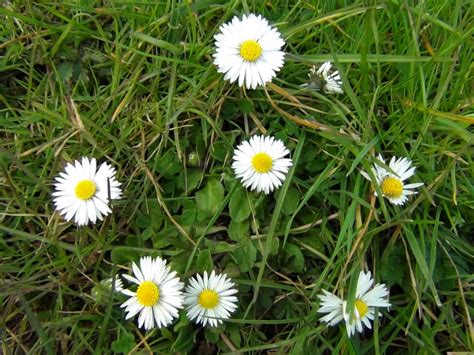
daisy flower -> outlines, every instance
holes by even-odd
[[[283,184],[281,182],[285,180],[285,176],[292,164],[292,160],[284,157],[289,154],[289,151],[284,145],[282,141],[272,137],[256,136],[252,136],[249,141],[245,141],[238,146],[234,151],[233,162],[232,167],[236,175],[242,182],[245,188],[250,187],[251,191],[255,190],[259,192],[263,191],[266,195]]]
[[[112,278],[108,278],[101,281],[94,286],[91,290],[91,295],[97,303],[107,304],[105,303],[110,302],[110,298],[120,293],[123,289],[123,285],[122,281],[118,278],[115,279],[115,283],[112,288]]]
[[[356,329],[360,334],[363,330],[363,323],[367,328],[371,329],[371,320],[373,320],[375,316],[375,307],[390,307],[391,305],[388,301],[389,292],[385,284],[377,284],[372,288],[374,281],[371,277],[371,273],[369,272],[365,273],[361,271],[358,279],[356,291],[356,297],[353,309],[347,309],[347,305],[345,301],[343,304],[343,316],[346,323],[347,332],[349,337],[353,335]],[[380,311],[377,315],[381,316]]]
[[[215,39],[216,51],[214,55],[214,63],[218,68],[218,72],[225,74],[225,79],[233,83],[238,79],[239,86],[243,86],[244,82],[247,89],[251,88],[254,89],[259,85],[263,85],[273,79],[284,63],[284,53],[281,49],[284,43],[280,33],[269,25],[268,21],[260,15],[251,14],[243,16],[241,21],[238,17],[234,17],[230,23],[223,24],[219,29],[220,32],[214,36]]]
[[[317,70],[315,65],[310,69],[310,73],[308,75],[310,79],[310,84],[304,84],[301,86],[307,86],[314,89],[321,90],[329,94],[343,94],[342,85],[342,81],[339,72],[333,68],[331,62],[324,62]]]
[[[112,287],[112,278],[107,278],[109,279],[105,279],[100,282],[101,285],[108,290],[116,292],[121,292],[123,289],[123,283],[121,279],[117,278],[115,280],[114,287]]]
[[[142,257],[140,260],[140,268],[133,262],[132,267],[134,276],[123,274],[124,278],[138,285],[136,292],[124,289],[120,292],[130,297],[127,301],[122,304],[120,308],[124,308],[127,313],[126,320],[139,313],[138,324],[141,329],[142,325],[147,330],[156,327],[160,328],[169,325],[174,319],[178,317],[178,309],[182,308],[183,299],[182,292],[184,285],[176,276],[176,272],[171,272],[169,266],[166,266],[166,261],[158,257],[154,259],[150,257]]]
[[[209,276],[205,271],[203,277],[197,273],[196,278],[191,278],[185,292],[185,301],[188,317],[197,323],[201,323],[204,327],[207,323],[211,326],[216,326],[223,323],[223,320],[228,319],[231,313],[235,311],[237,307],[237,297],[232,295],[237,294],[237,290],[233,288],[234,284],[231,280],[227,278],[226,274],[216,275],[215,270]]]
[[[411,161],[406,158],[397,158],[393,156],[388,166],[395,174],[390,172],[376,164],[373,165],[373,171],[376,180],[375,183],[379,186],[383,196],[387,198],[393,205],[403,205],[408,200],[407,196],[416,194],[416,191],[411,190],[423,185],[423,183],[404,184],[403,182],[415,174],[415,167],[412,167]],[[370,181],[374,182],[366,172],[361,171],[362,176],[363,176]],[[381,163],[385,164],[383,157],[379,154],[378,159]]]
[[[320,313],[326,313],[328,314],[320,318],[320,320],[330,326],[334,326],[344,319],[343,310],[343,300],[337,296],[334,295],[325,290],[322,290],[323,294],[317,296],[321,301],[320,307],[317,312]]]
[[[68,221],[74,218],[75,223],[79,225],[85,225],[89,222],[95,223],[98,220],[103,220],[103,217],[112,212],[109,206],[109,200],[114,199],[119,199],[121,195],[120,183],[115,179],[115,169],[104,162],[97,171],[95,158],[90,159],[83,157],[81,162],[76,160],[73,164],[68,163],[65,168],[65,172],[61,172],[55,179],[55,190],[52,195],[54,204],[56,209]]]

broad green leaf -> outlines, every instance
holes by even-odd
[[[256,260],[257,250],[253,244],[250,240],[247,244],[234,250],[232,254],[242,273],[243,272],[247,272],[252,269]]]
[[[249,217],[251,213],[251,209],[248,198],[247,193],[243,188],[238,188],[233,194],[230,200],[229,205],[229,212],[231,217],[234,222],[241,222],[245,220]]]
[[[214,267],[212,257],[210,252],[207,248],[206,250],[202,250],[198,255],[196,262],[196,268],[198,272],[202,272],[206,271],[210,272]]]
[[[179,330],[178,336],[177,336],[175,341],[172,346],[172,349],[180,353],[187,353],[191,350],[195,340],[195,333],[192,326],[193,325],[187,324]]]
[[[224,198],[224,189],[222,185],[218,180],[214,179],[210,179],[204,188],[196,192],[196,205],[198,210],[203,216],[208,217],[212,216],[216,212]]]
[[[236,241],[240,241],[244,240],[245,237],[248,236],[249,228],[249,221],[247,220],[248,221],[238,222],[232,221],[229,223],[228,230],[228,234],[231,239]]]
[[[122,330],[119,334],[118,338],[112,342],[111,346],[112,350],[116,353],[124,353],[126,354],[130,352],[135,346],[135,342],[134,335],[126,330]]]
[[[245,113],[249,113],[253,111],[253,103],[251,100],[247,99],[242,99],[244,100],[239,101],[239,107],[241,111],[241,112]]]
[[[299,192],[296,188],[292,187],[290,187],[287,192],[284,203],[282,206],[282,213],[288,215],[290,215],[295,212],[300,202],[301,197]]]
[[[293,272],[302,272],[304,268],[305,262],[303,254],[298,246],[294,244],[288,243],[285,244],[284,250],[286,254],[285,261],[286,261],[285,266],[288,269]]]
[[[161,174],[164,176],[170,177],[180,172],[183,168],[182,164],[179,159],[177,154],[174,149],[170,149],[163,154],[156,156],[154,165],[154,169],[157,174]]]
[[[397,283],[403,286],[404,274],[404,269],[403,265],[405,265],[404,250],[399,246],[394,246],[390,251],[390,253],[383,261],[380,266],[380,275],[382,280],[390,286],[392,286]]]

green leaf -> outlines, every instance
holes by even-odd
[[[404,274],[404,269],[403,265],[405,264],[404,256],[404,252],[401,246],[394,246],[388,255],[383,261],[380,266],[380,274],[381,278],[384,282],[390,286],[392,286],[397,283],[403,286]]]
[[[174,150],[170,149],[163,154],[157,155],[155,159],[154,168],[155,172],[164,176],[170,177],[180,172],[183,168],[178,156]]]
[[[233,194],[230,200],[229,205],[229,210],[230,216],[234,222],[241,222],[245,220],[249,217],[251,213],[251,209],[248,198],[247,193],[243,188],[238,188]]]
[[[296,188],[290,187],[287,192],[284,202],[282,206],[282,213],[288,215],[289,215],[293,214],[296,210],[300,202],[300,194],[298,190]]]
[[[125,247],[116,247],[112,249],[111,256],[111,260],[116,264],[125,264],[131,261],[135,261],[139,257],[138,253]]]
[[[196,205],[199,212],[205,217],[209,217],[213,215],[217,210],[220,204],[224,198],[224,189],[222,185],[217,179],[212,179],[208,181],[205,187],[196,193]]]
[[[206,249],[207,250],[202,250],[197,257],[196,266],[198,272],[211,271],[214,267],[213,261],[212,258],[210,251]]]
[[[58,65],[58,72],[59,76],[63,82],[66,82],[71,79],[73,72],[73,66],[71,62],[64,62]]]
[[[244,99],[239,101],[239,107],[242,113],[247,113],[247,114],[253,111],[253,104],[251,100],[247,99]]]
[[[122,330],[119,335],[119,336],[116,340],[112,342],[111,347],[114,352],[119,353],[129,353],[135,346],[135,340],[133,334],[125,330]]]
[[[247,244],[234,250],[232,254],[242,273],[243,272],[247,272],[251,270],[255,263],[257,254],[257,250],[251,241],[247,243]]]
[[[244,238],[248,236],[249,226],[249,222],[247,219],[246,221],[240,222],[231,221],[229,224],[228,229],[228,234],[231,239],[236,241],[240,241],[244,240]]]
[[[150,216],[139,213],[136,218],[135,220],[136,224],[139,228],[144,229],[150,226],[151,222]]]
[[[285,260],[286,262],[285,267],[289,269],[290,271],[295,272],[302,272],[304,268],[305,264],[305,260],[303,254],[298,246],[290,243],[286,243],[284,250],[286,254]]]
[[[228,100],[224,102],[224,103],[222,106],[222,111],[221,111],[224,116],[231,116],[235,115],[238,111],[239,110],[236,104]]]
[[[180,353],[186,353],[190,351],[194,343],[195,339],[195,334],[193,330],[193,327],[189,324],[188,324],[180,329],[175,341],[172,346],[172,349]]]
[[[192,201],[183,201],[183,209],[180,221],[185,226],[189,226],[193,225],[196,219],[196,207],[194,202]]]
[[[223,330],[223,326],[221,325],[222,326],[207,328],[205,328],[205,339],[211,343],[213,343],[215,344],[219,342],[220,336]]]
[[[225,143],[221,141],[216,141],[212,146],[210,152],[213,157],[218,160],[222,162],[226,161],[226,157],[229,153],[229,150]]]
[[[415,236],[411,230],[407,228],[404,228],[406,238],[410,246],[412,252],[417,262],[417,265],[421,271],[428,285],[432,292],[436,302],[438,306],[441,306],[441,302],[435,286],[427,264],[425,258],[418,242]]]

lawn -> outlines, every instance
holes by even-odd
[[[0,4],[0,351],[4,354],[168,353],[211,354],[222,353],[275,354],[427,354],[474,351],[473,306],[474,259],[473,64],[474,5],[464,0],[311,1],[96,1],[88,0],[48,1],[11,0]],[[218,62],[217,35],[234,19],[242,22],[250,14],[261,15],[285,43],[272,53],[253,40],[242,56],[253,63],[283,50],[285,62],[271,70],[263,66],[268,78],[254,88],[230,79]],[[139,279],[134,264],[162,275],[165,267],[139,265],[147,256],[165,263],[184,292],[198,275],[223,275],[231,291],[227,315],[198,322],[178,295],[168,296],[174,287]],[[83,202],[102,192],[103,221],[88,206],[86,223],[78,223],[57,206],[58,179],[83,157],[115,169],[104,181],[71,190]],[[237,171],[236,154],[240,146],[258,136],[273,137],[285,158],[259,153],[246,162],[262,176],[281,166],[280,178],[256,181],[253,187]],[[166,324],[143,326],[139,315],[129,317],[121,305],[133,296],[145,311],[173,296],[178,300],[177,312]],[[198,302],[206,311],[226,298],[216,290],[221,286],[203,286],[209,298]],[[392,157],[405,158],[406,169],[416,168],[405,181],[399,176],[400,164],[389,164]],[[226,46],[246,34],[259,32],[245,26],[222,41]],[[333,315],[324,312],[324,294],[336,304]],[[364,276],[367,294],[379,291],[378,302],[363,299]],[[80,168],[65,179],[78,179]],[[340,90],[328,90],[331,79]]]

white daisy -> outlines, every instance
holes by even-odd
[[[310,79],[310,84],[304,84],[301,86],[305,86],[319,90],[322,90],[327,93],[330,94],[338,93],[341,94],[343,93],[342,86],[342,81],[339,73],[336,69],[332,68],[332,64],[329,62],[324,62],[317,70],[315,65],[310,69],[310,73],[308,75]]]
[[[239,86],[243,86],[245,81],[245,87],[254,89],[259,85],[263,85],[272,80],[276,73],[284,65],[284,53],[281,49],[284,43],[280,33],[269,25],[267,20],[260,15],[251,14],[243,16],[242,20],[235,16],[230,23],[223,24],[219,29],[220,33],[215,35],[216,44],[217,49],[214,55],[214,64],[218,66],[218,71],[225,74],[225,79],[233,83],[238,79]]]
[[[326,313],[328,314],[320,318],[320,320],[330,326],[333,326],[339,323],[343,318],[343,300],[337,296],[332,294],[325,290],[322,290],[323,294],[317,296],[321,301],[320,307],[317,312],[320,313]]]
[[[388,166],[396,174],[393,174],[377,164],[373,164],[373,172],[375,176],[377,185],[379,186],[383,196],[387,198],[393,205],[403,205],[408,200],[407,196],[416,194],[416,191],[412,191],[412,189],[422,186],[423,183],[404,184],[403,182],[415,174],[415,167],[412,167],[411,161],[406,158],[397,158],[393,156]],[[373,182],[367,172],[361,171],[362,176]],[[383,157],[379,154],[378,159],[381,163],[385,164]]]
[[[374,319],[375,315],[375,307],[390,307],[391,305],[388,301],[389,292],[385,284],[377,284],[372,288],[374,281],[371,277],[371,272],[365,273],[361,271],[358,279],[355,298],[356,297],[353,309],[349,310],[345,301],[343,303],[343,314],[346,325],[346,329],[349,337],[353,335],[356,329],[360,334],[363,330],[363,323],[367,328],[371,329],[371,325],[370,321]],[[381,316],[380,311],[377,315]]]
[[[115,179],[115,169],[104,162],[97,171],[95,158],[90,159],[83,157],[82,162],[76,161],[72,164],[68,163],[65,168],[65,172],[61,172],[55,179],[55,192],[52,194],[55,207],[64,218],[68,221],[74,217],[75,224],[84,225],[90,222],[94,223],[112,212],[108,205],[110,199],[119,199],[121,195],[120,183]]]
[[[249,141],[245,141],[238,146],[234,151],[232,168],[234,169],[236,176],[240,179],[245,187],[250,187],[251,191],[255,190],[259,192],[263,191],[266,195],[283,184],[281,182],[285,180],[285,176],[292,164],[291,159],[282,158],[290,153],[281,140],[275,139],[273,137],[253,136]]]
[[[124,308],[127,313],[126,320],[139,313],[138,322],[139,327],[144,326],[145,329],[159,328],[169,325],[173,320],[178,317],[178,309],[182,308],[183,299],[182,292],[184,285],[176,276],[176,272],[171,272],[169,266],[166,266],[166,261],[158,257],[154,259],[150,257],[142,257],[140,260],[140,269],[134,262],[132,266],[134,277],[125,274],[121,275],[126,279],[138,285],[136,293],[125,289],[121,292],[130,297],[127,301],[122,304],[120,308]]]
[[[234,284],[231,280],[227,278],[226,274],[216,275],[214,270],[209,277],[206,271],[202,277],[198,273],[195,278],[191,278],[185,292],[185,301],[188,317],[192,320],[199,324],[200,322],[204,327],[208,322],[210,326],[215,326],[222,324],[223,320],[228,319],[231,313],[235,311],[237,307],[237,297],[232,295],[237,294],[237,290],[233,288]]]

